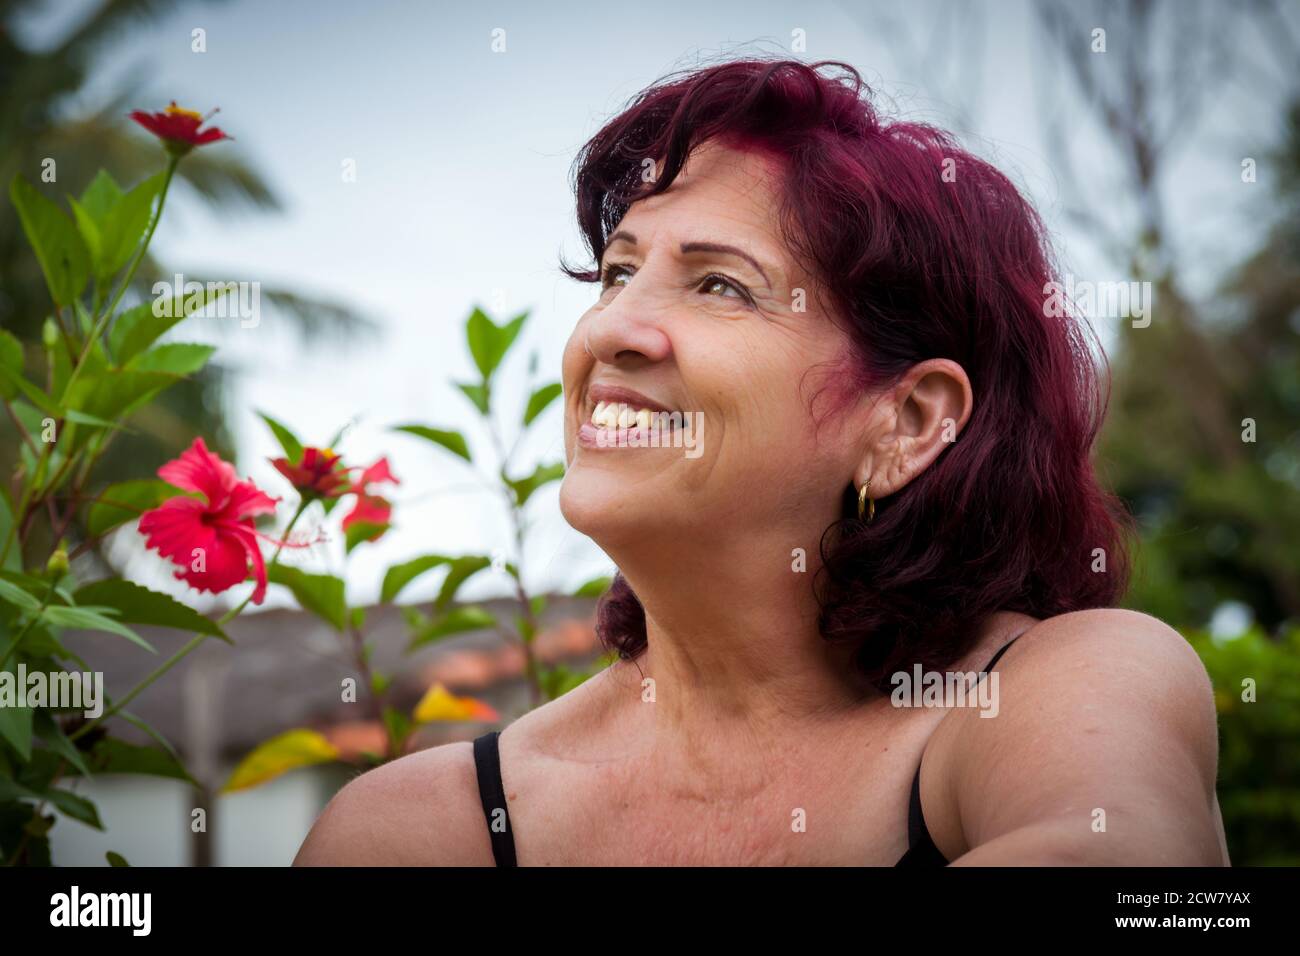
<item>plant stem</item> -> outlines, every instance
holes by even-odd
[[[5,399],[3,403],[7,411],[17,430],[31,450],[34,455],[40,454],[40,450],[36,445],[34,440],[15,412],[13,405],[9,400]]]
[[[532,610],[532,604],[523,584],[523,561],[524,533],[521,509],[513,489],[505,484],[508,476],[508,467],[518,443],[507,453],[494,420],[488,417],[489,432],[500,462],[499,473],[516,541],[516,597],[520,604],[523,616],[532,632],[532,636],[536,636],[536,623]],[[539,667],[532,645],[532,638],[524,639],[520,634],[521,642],[525,657],[525,676],[529,689],[531,705],[535,708],[541,703],[542,693]]]

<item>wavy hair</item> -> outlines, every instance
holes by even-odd
[[[973,412],[957,440],[898,493],[878,502],[874,522],[858,522],[854,488],[845,488],[841,518],[821,538],[822,567],[816,579],[820,632],[829,641],[850,643],[859,672],[879,689],[901,668],[945,669],[967,652],[986,616],[1002,608],[1040,617],[1117,603],[1128,587],[1130,515],[1098,482],[1089,456],[1106,410],[1105,377],[1078,318],[1060,305],[1051,250],[1039,216],[1007,177],[931,125],[882,119],[858,71],[844,63],[746,59],[670,75],[641,92],[582,148],[573,169],[578,224],[595,265],[591,269],[561,265],[566,275],[597,282],[605,243],[633,201],[668,189],[693,149],[711,138],[778,157],[782,174],[779,220],[788,247],[818,280],[834,319],[849,335],[847,400],[891,386],[919,361],[947,357],[964,367],[974,392]],[[605,645],[625,659],[637,658],[647,644],[644,608],[619,574],[597,608],[597,631]],[[642,181],[645,159],[663,164],[652,183]]]

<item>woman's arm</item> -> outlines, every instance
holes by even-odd
[[[1182,636],[1159,620],[1130,610],[1100,609],[1073,613],[1044,621],[1006,654],[998,670],[1000,710],[995,718],[981,718],[977,710],[954,711],[945,721],[944,760],[937,799],[954,813],[967,848],[953,865],[1229,865],[1215,790],[1218,749],[1217,723],[1210,680],[1198,656]]]

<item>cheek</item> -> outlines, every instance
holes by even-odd
[[[745,370],[737,373],[741,389],[732,398],[733,434],[729,433],[727,454],[736,458],[740,467],[769,486],[812,494],[835,493],[853,465],[847,464],[855,454],[855,441],[844,426],[845,409],[837,404],[842,399],[844,369],[822,349],[810,356],[800,342],[765,342],[762,360],[749,363]]]
[[[583,364],[587,357],[586,351],[584,347],[586,323],[585,318],[579,321],[570,335],[565,345],[562,356],[562,380],[567,392],[582,372]]]

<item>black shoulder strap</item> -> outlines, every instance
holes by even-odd
[[[921,765],[925,751],[918,765],[912,784],[909,804],[908,835],[909,849],[900,862],[901,865],[922,865],[926,863],[935,863],[939,865],[946,865],[947,861],[932,840],[924,820],[920,789]],[[980,673],[979,680],[994,667],[1002,655],[1023,635],[1023,631],[1000,648]]]
[[[985,674],[992,669],[1003,654],[1022,636],[1024,632],[1022,632],[1002,646],[985,666],[982,670]]]
[[[910,797],[908,824],[908,849],[895,865],[901,867],[947,866],[948,861],[934,843],[925,824],[920,796],[920,771],[919,764],[913,780]]]
[[[498,867],[516,867],[517,863],[513,834],[510,824],[500,769],[499,742],[499,732],[494,731],[476,738],[473,743],[479,792],[491,842],[494,859]]]

